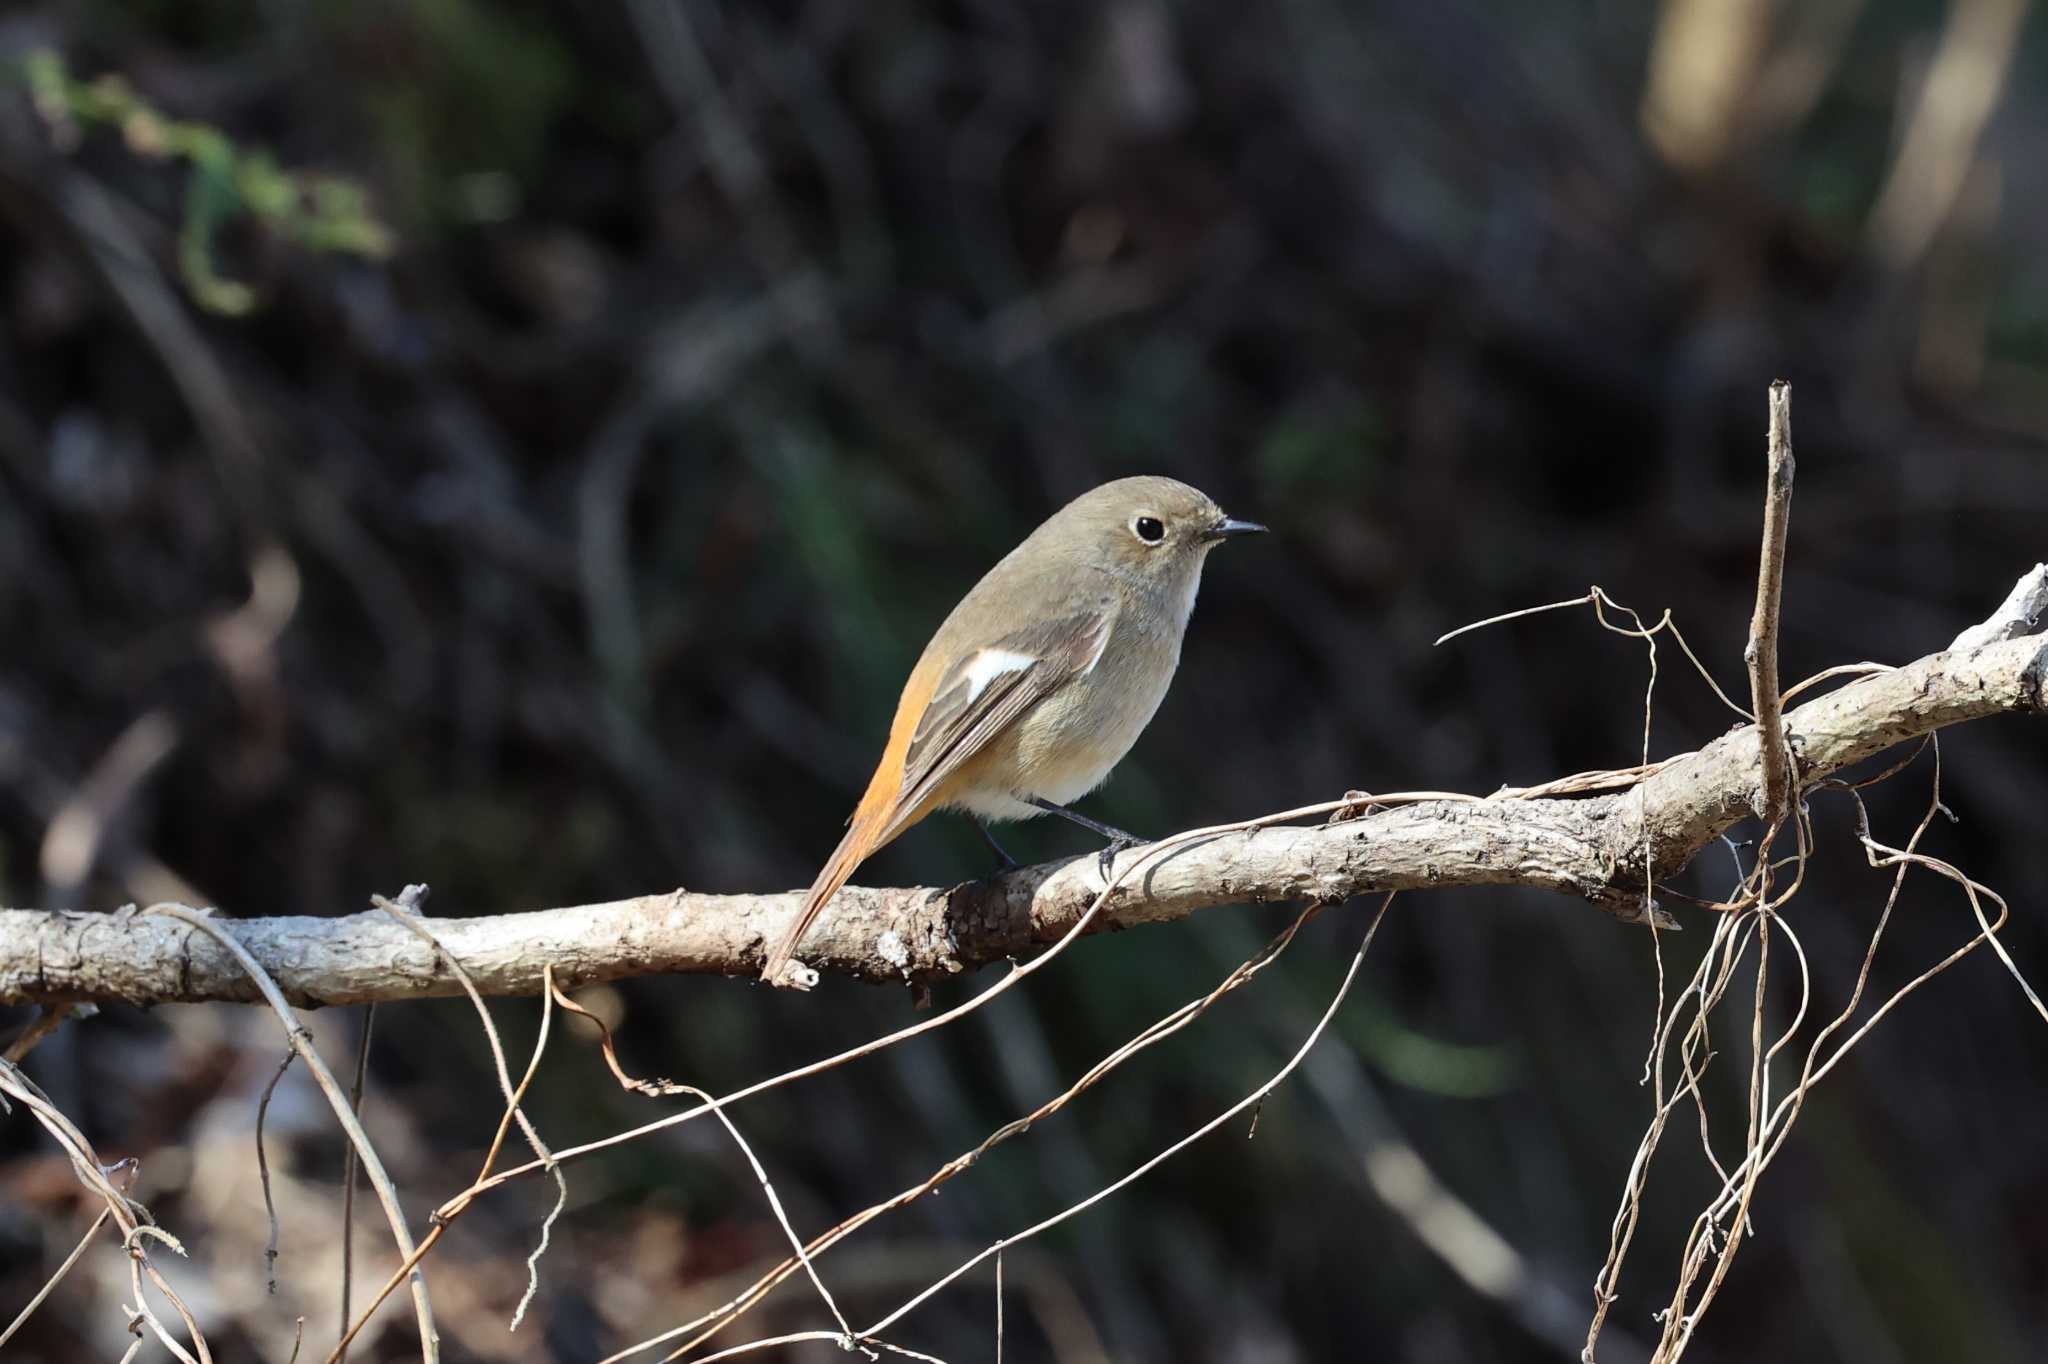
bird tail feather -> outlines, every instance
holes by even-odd
[[[792,926],[766,958],[761,978],[770,983],[777,983],[804,936],[825,906],[864,860],[887,841],[890,831],[885,828],[886,810],[858,810],[846,833],[820,871],[805,897],[801,911]]]

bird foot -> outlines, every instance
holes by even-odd
[[[1098,854],[1098,866],[1099,872],[1106,885],[1110,880],[1116,857],[1122,852],[1145,844],[1149,841],[1121,831],[1113,831],[1111,840]]]

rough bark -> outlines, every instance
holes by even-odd
[[[1621,792],[1577,797],[1434,800],[1379,809],[1322,825],[1273,827],[1210,836],[1168,853],[1110,898],[1090,931],[1170,921],[1218,904],[1341,899],[1377,891],[1488,885],[1539,886],[1589,901],[1624,918],[1641,917],[1646,876],[1668,878],[1731,825],[1756,811],[1761,750],[1755,726],[1741,726]],[[713,895],[680,890],[608,903],[430,922],[486,994],[535,994],[548,962],[567,986],[662,972],[752,976],[803,894]],[[927,982],[1032,951],[1064,934],[1086,911],[1101,884],[1093,855],[947,888],[844,889],[807,939],[803,960],[822,972],[873,981]],[[0,909],[0,1003],[255,1001],[258,991],[226,951],[188,926],[160,916]],[[1966,720],[2041,712],[2048,641],[2026,634],[1932,655],[1894,671],[1863,677],[1788,711],[1785,722],[1797,790],[1893,746]],[[274,917],[232,920],[232,930],[294,1003],[307,1006],[450,995],[460,989],[443,959],[400,924],[377,911],[337,918]]]

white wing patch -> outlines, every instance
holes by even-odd
[[[961,674],[968,685],[967,703],[971,704],[996,677],[1031,667],[1040,661],[1034,656],[997,648],[987,648],[973,655]]]

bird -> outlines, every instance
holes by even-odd
[[[933,635],[906,681],[878,766],[840,841],[815,877],[796,920],[764,961],[762,980],[780,985],[806,933],[831,898],[867,858],[937,808],[964,810],[1006,867],[1015,865],[995,840],[988,823],[1058,815],[1111,840],[1101,854],[1105,877],[1116,852],[1145,841],[1067,807],[1103,783],[1149,723],[1174,677],[1207,554],[1226,539],[1264,532],[1265,526],[1232,518],[1203,492],[1172,478],[1152,475],[1116,479],[1082,494],[1053,514],[999,562],[966,594]]]

